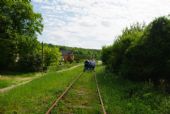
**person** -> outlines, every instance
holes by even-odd
[[[84,72],[89,69],[89,61],[87,60],[85,60],[84,65]]]
[[[95,71],[95,68],[96,64],[95,60],[92,60],[91,63],[91,70]]]

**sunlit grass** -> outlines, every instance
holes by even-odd
[[[1,72],[0,75],[0,89],[8,87],[12,85],[15,85],[21,83],[25,81],[27,81],[40,76],[43,74],[39,72]],[[54,65],[49,67],[48,71],[46,72],[51,72],[58,71],[63,69],[67,69],[76,65],[78,65],[81,63],[75,63],[69,64],[71,63],[67,63],[65,64],[64,64],[57,66]],[[44,74],[46,73],[45,71]]]
[[[22,82],[30,80],[34,77],[40,76],[42,74],[38,73],[28,73],[30,74],[20,75],[11,75],[13,76],[9,75],[4,75],[0,76],[0,89],[11,86],[11,85],[15,85],[19,83],[23,83]]]
[[[0,94],[0,113],[5,114],[10,114],[14,113],[21,114],[40,114],[45,113],[55,98],[63,91],[70,81],[82,71],[82,69],[83,68],[79,67],[72,70],[59,73],[55,72],[57,71],[51,72],[49,72],[42,77],[34,80],[29,83],[28,83],[25,85],[20,86],[6,93],[2,94]]]

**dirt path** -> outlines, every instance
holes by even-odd
[[[75,84],[67,94],[61,101],[57,107],[56,106],[52,112],[52,114],[58,113],[61,114],[95,114],[99,114],[101,109],[100,107],[100,103],[98,97],[96,89],[96,86],[94,78],[93,73],[87,72],[89,73],[84,73],[81,77]]]
[[[58,73],[66,71],[71,70],[78,67],[82,65],[83,64],[80,64],[69,68],[57,71]]]
[[[31,81],[41,77],[44,76],[45,74],[42,75],[41,73],[37,74],[36,76],[32,77],[25,78],[23,81],[17,84],[13,85],[0,89],[0,93],[8,92],[10,90],[17,87],[28,83],[31,82]],[[82,66],[80,65],[82,64],[71,67],[70,68],[57,71],[58,73],[66,71],[71,70],[80,66]],[[22,79],[21,78],[21,80],[22,80]]]
[[[4,88],[0,89],[0,93],[3,93],[8,91],[21,85],[27,84],[28,83],[33,80],[41,77],[42,75],[41,74],[37,74],[37,75],[33,77],[29,77],[27,78],[21,79],[22,81],[20,83],[9,86]],[[20,80],[20,79],[19,78],[19,80]]]

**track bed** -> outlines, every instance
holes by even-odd
[[[55,113],[62,114],[102,114],[102,108],[99,97],[97,89],[95,77],[95,73],[93,72],[85,72],[75,81],[73,81],[74,83],[61,99],[55,104],[55,108],[54,106],[49,113],[52,114],[57,114]],[[67,87],[66,90],[68,89]]]

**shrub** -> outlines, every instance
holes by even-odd
[[[159,17],[152,22],[147,26],[145,27],[138,24],[135,25],[125,29],[123,32],[113,44],[112,46],[104,47],[102,51],[102,59],[104,64],[112,71],[116,73],[118,73],[125,78],[127,78],[133,80],[145,80],[152,79],[152,81],[157,82],[160,80],[164,79],[166,81],[170,81],[170,76],[169,78],[170,70],[170,52],[169,54],[170,48],[170,20],[166,17]]]
[[[126,69],[126,71],[124,71],[124,75],[126,75],[126,77],[130,77],[136,80],[144,80],[151,79],[155,82],[159,81],[160,79],[164,79],[169,80],[169,76],[170,72],[168,69],[170,68],[169,65],[170,55],[169,50],[170,52],[170,31],[169,33],[170,27],[170,21],[168,18],[164,17],[161,17],[156,19],[148,25],[144,33],[144,34],[140,40],[141,41],[136,42],[136,44],[130,47],[126,53],[124,65]]]

